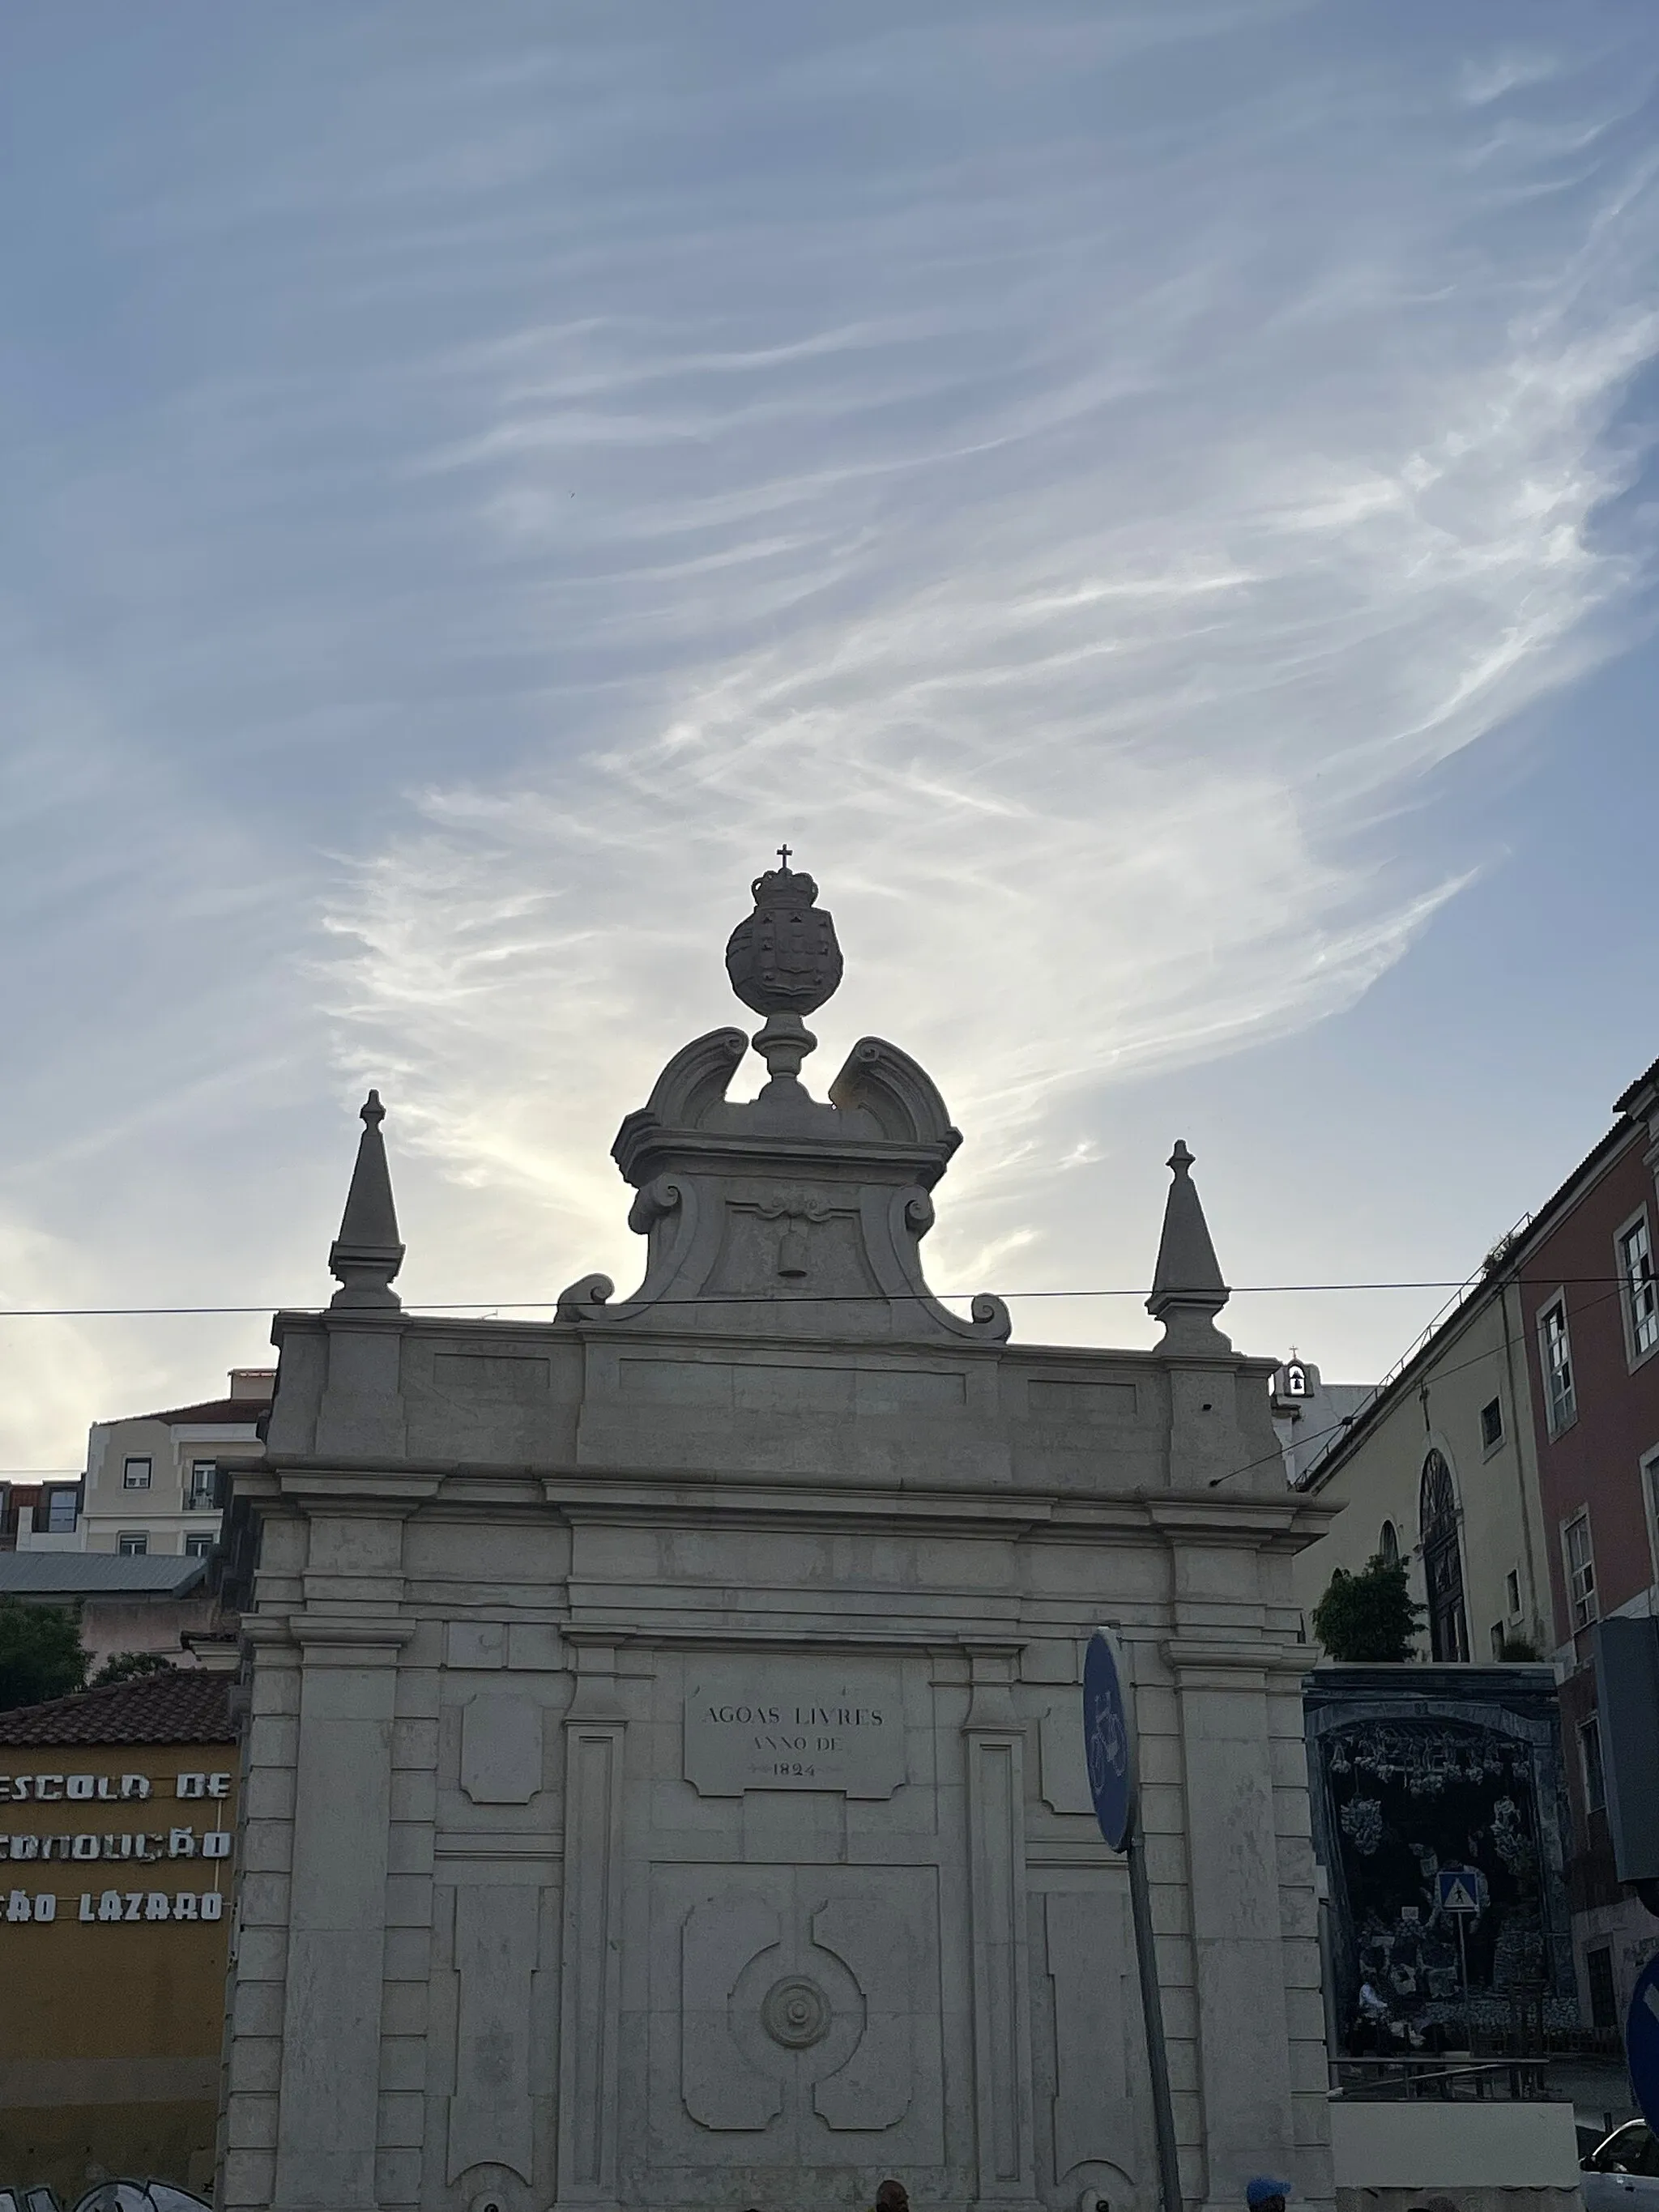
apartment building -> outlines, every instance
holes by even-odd
[[[1595,2026],[1617,2026],[1642,1963],[1659,1945],[1659,1926],[1613,1874],[1589,1630],[1607,1613],[1659,1612],[1659,1286],[1654,1261],[1659,1227],[1659,1061],[1616,1101],[1614,1123],[1541,1206],[1500,1243],[1444,1317],[1357,1409],[1301,1474],[1298,1486],[1346,1509],[1294,1565],[1298,1602],[1310,1613],[1338,1566],[1356,1571],[1375,1555],[1402,1559],[1425,1615],[1419,1656],[1446,1664],[1553,1659],[1558,1676],[1571,1826],[1566,1868],[1581,2009]]]
[[[1358,1405],[1302,1471],[1299,1486],[1345,1509],[1322,1540],[1298,1557],[1294,1570],[1298,1601],[1309,1615],[1338,1567],[1357,1573],[1374,1557],[1405,1563],[1411,1592],[1425,1610],[1421,1658],[1448,1663],[1544,1657],[1555,1642],[1518,1286],[1498,1256],[1407,1358]]]
[[[1620,1122],[1530,1238],[1522,1285],[1531,1401],[1547,1551],[1575,1844],[1568,1870],[1583,1991],[1597,2025],[1621,2021],[1639,1969],[1659,1945],[1659,1923],[1616,1877],[1609,1835],[1590,1629],[1599,1618],[1659,1613],[1659,1278],[1656,1274],[1656,1170],[1659,1170],[1659,1062],[1619,1099]]]
[[[67,1474],[61,1478],[0,1478],[0,1553],[35,1550],[72,1550],[82,1547],[80,1519],[82,1478]]]
[[[236,1466],[255,1463],[264,1455],[258,1427],[270,1406],[274,1370],[234,1369],[224,1395],[204,1402],[93,1425],[89,1433],[81,1522],[84,1547],[89,1551],[208,1557],[215,1548],[228,1492],[228,1474]]]

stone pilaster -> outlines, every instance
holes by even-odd
[[[564,1872],[557,2137],[557,2202],[607,2211],[617,2205],[622,1887],[622,1820],[625,1718],[616,1687],[614,1646],[583,1642],[575,1645],[576,1686],[565,1720]]]
[[[244,1621],[243,1632],[255,1656],[244,1756],[240,1838],[235,1880],[223,2107],[218,2126],[223,2212],[252,2212],[273,2202],[277,2113],[284,2023],[287,1935],[301,1695],[301,1649],[288,1634],[286,1618],[254,1616]],[[267,1549],[275,1552],[287,1524],[267,1522]]]
[[[1024,1765],[1024,1733],[1014,1709],[1011,1686],[1018,1646],[977,1648],[970,1652],[971,1693],[963,1731],[965,1765],[973,2000],[978,2203],[1002,2208],[1035,2203]]]
[[[288,1627],[303,1650],[287,1958],[284,2029],[276,2148],[275,2202],[283,2208],[325,2207],[327,2212],[368,2212],[374,2205],[380,2112],[380,2051],[391,1802],[392,1744],[398,1653],[410,1629],[395,1620],[307,1611],[289,1617]]]
[[[1181,1721],[1200,2070],[1206,2150],[1205,2212],[1235,2207],[1249,2177],[1259,2172],[1296,2174],[1296,2128],[1292,2105],[1269,1692],[1277,1650],[1260,1640],[1178,1635],[1163,1650],[1174,1677]]]

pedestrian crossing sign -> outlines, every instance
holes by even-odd
[[[1480,1911],[1478,1875],[1469,1870],[1455,1869],[1438,1871],[1437,1875],[1437,1903],[1442,1912],[1476,1914]]]

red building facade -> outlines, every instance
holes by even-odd
[[[1528,1233],[1520,1278],[1540,1496],[1547,1553],[1575,1847],[1569,1865],[1575,1948],[1586,2014],[1600,2027],[1618,2024],[1643,1961],[1659,1947],[1659,1923],[1616,1879],[1605,1812],[1605,1789],[1589,1632],[1596,1620],[1615,1613],[1659,1613],[1659,1062],[1617,1102],[1618,1121]]]

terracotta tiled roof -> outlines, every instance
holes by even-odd
[[[237,1735],[229,1709],[234,1675],[201,1668],[171,1668],[163,1672],[0,1713],[0,1747],[200,1743],[231,1743]]]
[[[236,1424],[252,1426],[270,1410],[272,1401],[270,1393],[261,1397],[222,1398],[195,1405],[155,1412],[136,1417],[173,1424],[227,1425]]]

